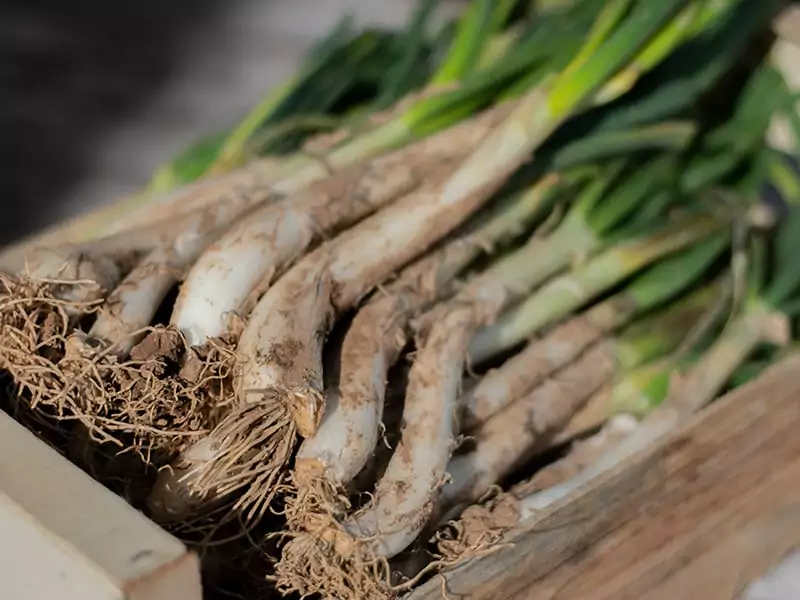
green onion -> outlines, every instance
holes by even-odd
[[[692,245],[720,231],[726,222],[722,219],[705,215],[693,215],[645,235],[625,241],[607,250],[571,272],[554,279],[517,307],[505,315],[495,324],[479,333],[470,344],[469,355],[476,363],[495,355],[503,349],[510,348],[527,339],[547,325],[559,320],[607,289],[658,259]]]

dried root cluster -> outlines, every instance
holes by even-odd
[[[183,361],[187,349],[179,331],[163,326],[148,327],[127,358],[121,358],[112,349],[88,338],[77,322],[92,319],[94,313],[102,309],[102,300],[77,301],[65,299],[74,288],[85,284],[55,280],[40,280],[24,276],[2,276],[3,295],[0,304],[2,324],[0,366],[11,377],[15,395],[34,414],[85,427],[94,442],[117,445],[122,450],[135,450],[149,463],[187,444],[187,440],[208,431],[225,397],[229,397],[235,360],[229,345],[221,341],[193,350],[189,359]]]

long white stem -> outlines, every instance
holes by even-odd
[[[327,178],[330,174],[373,158],[396,147],[405,145],[413,136],[402,119],[393,120],[320,157],[300,152],[283,159],[265,158],[254,161],[246,166],[227,173],[206,178],[163,196],[157,204],[127,215],[109,229],[109,233],[117,233],[135,227],[145,227],[166,219],[194,213],[201,208],[228,202],[245,203],[244,209],[276,201],[294,194],[310,185]]]
[[[198,181],[166,194],[145,198],[138,194],[127,198],[102,209],[80,216],[73,220],[36,235],[0,252],[0,268],[16,270],[23,264],[25,255],[31,250],[40,247],[68,243],[80,246],[91,246],[102,239],[125,238],[130,234],[137,236],[143,231],[149,231],[168,222],[174,223],[167,234],[173,237],[178,228],[174,224],[182,222],[220,202],[238,202],[237,198],[261,202],[270,198],[270,183],[279,179],[274,160],[262,159],[246,167],[227,174]],[[149,250],[162,243],[155,243],[144,249]],[[318,165],[323,174],[325,169]]]
[[[567,455],[537,471],[533,477],[514,486],[511,491],[518,498],[524,498],[536,492],[556,486],[578,475],[596,460],[601,455],[618,444],[632,433],[640,425],[634,416],[624,413],[612,415],[609,419],[607,409],[603,419],[599,424],[600,429],[594,434],[585,439],[578,441],[571,446]],[[596,395],[586,403],[585,409],[589,407],[591,403],[597,399]],[[610,394],[610,389],[606,389],[606,395]],[[598,427],[598,423],[593,423],[594,428]]]
[[[176,460],[172,468],[161,472],[148,498],[148,503],[155,518],[162,521],[185,517],[204,507],[208,508],[225,501],[234,493],[244,491],[236,506],[250,511],[250,517],[261,513],[273,496],[277,480],[293,448],[296,427],[303,429],[303,433],[316,428],[323,411],[322,386],[322,349],[326,333],[314,319],[297,318],[295,310],[301,315],[327,313],[330,291],[326,268],[326,256],[318,251],[293,269],[269,292],[269,302],[259,302],[255,316],[263,320],[263,328],[251,328],[240,337],[239,345],[254,361],[243,365],[245,387],[256,376],[261,387],[246,387],[244,397],[230,411],[229,415],[209,435],[186,448]],[[273,345],[267,354],[260,354],[257,349],[273,339],[284,340],[284,345]],[[287,305],[293,308],[289,311],[282,309]]]
[[[317,432],[302,443],[295,462],[295,473],[299,483],[319,475],[321,469],[334,484],[343,485],[355,478],[369,460],[378,442],[386,388],[386,376],[390,367],[396,360],[406,342],[406,333],[402,323],[396,324],[390,320],[393,315],[402,315],[406,306],[401,295],[380,296],[361,310],[353,321],[343,344],[342,355],[343,366],[338,402],[326,401],[326,413]]]
[[[186,337],[190,345],[201,345],[210,339],[224,334],[229,328],[229,317],[241,309],[245,300],[257,285],[268,283],[272,276],[300,257],[315,240],[338,228],[348,226],[390,202],[413,190],[424,176],[424,165],[410,163],[407,149],[375,160],[371,163],[340,172],[292,198],[262,208],[230,230],[203,253],[188,274],[175,305],[171,321]]]
[[[534,451],[545,444],[568,423],[570,418],[583,406],[589,397],[613,375],[614,367],[613,342],[605,343],[601,342],[590,349],[576,361],[551,377],[531,392],[491,418],[476,432],[476,449],[452,459],[447,469],[451,480],[442,488],[442,502],[449,507],[475,502],[497,484]]]
[[[29,253],[26,259],[24,275],[37,280],[51,280],[54,285],[54,292],[61,300],[78,305],[98,300],[117,285],[121,276],[121,270],[114,258],[80,250],[72,247],[50,248],[40,248]],[[75,313],[70,308],[67,313]],[[63,281],[64,285],[58,283]]]
[[[180,261],[170,249],[159,248],[150,253],[139,264],[107,298],[89,332],[89,337],[114,345],[114,352],[121,356],[127,355],[142,335],[141,330],[148,325],[164,297],[177,280],[180,272]]]
[[[137,341],[136,333],[149,325],[164,297],[181,276],[188,265],[195,261],[202,250],[219,235],[220,231],[235,218],[237,211],[226,205],[221,205],[214,209],[195,215],[169,244],[155,249],[141,261],[108,298],[90,332],[90,336],[115,346],[115,352],[125,356]]]
[[[424,526],[432,509],[453,445],[455,413],[455,399],[458,395],[466,347],[471,337],[475,315],[470,308],[453,310],[440,325],[433,328],[412,369],[404,413],[405,426],[401,441],[376,489],[374,501],[365,509],[346,521],[343,525],[350,535],[364,540],[376,556],[393,557],[407,547],[416,537]]]
[[[278,159],[271,157],[258,159],[245,166],[226,173],[207,177],[150,200],[145,207],[129,212],[124,205],[119,209],[125,216],[106,229],[108,234],[115,234],[134,228],[148,227],[158,222],[195,213],[221,203],[243,203],[251,207],[267,202],[277,201],[329,176],[331,171],[346,168],[362,160],[366,160],[387,150],[407,133],[402,122],[398,120],[373,132],[364,139],[335,150],[323,158],[301,153]]]
[[[408,339],[410,319],[449,291],[458,273],[483,252],[490,252],[495,244],[523,233],[539,211],[547,194],[558,181],[557,175],[546,178],[514,199],[485,221],[403,270],[397,279],[380,292],[360,310],[350,327],[343,343],[339,401],[329,408],[317,433],[304,441],[299,450],[295,465],[296,474],[304,470],[317,474],[321,465],[335,484],[344,485],[351,481],[365,466],[374,452],[379,435],[388,370],[396,361]]]
[[[602,303],[558,326],[543,338],[531,341],[522,351],[510,358],[499,367],[486,373],[472,389],[465,393],[460,402],[462,409],[462,429],[468,430],[485,421],[534,388],[560,368],[570,363],[592,344],[609,332],[617,320],[610,304]]]
[[[530,518],[538,512],[563,498],[597,477],[609,471],[628,458],[644,450],[676,427],[679,421],[675,412],[669,412],[664,418],[647,423],[643,422],[619,443],[605,452],[593,463],[574,477],[557,485],[525,497],[521,499],[519,504],[520,520]]]
[[[376,490],[373,503],[344,525],[351,535],[362,538],[376,555],[390,557],[400,552],[419,535],[436,503],[447,465],[454,446],[454,430],[453,423],[468,346],[478,328],[494,321],[505,308],[552,272],[552,265],[545,260],[531,260],[539,255],[541,239],[532,238],[525,246],[504,258],[474,279],[442,308],[435,310],[436,318],[431,320],[424,343],[418,352],[410,373],[404,415],[405,427],[399,444]]]
[[[588,400],[583,408],[575,414],[568,424],[554,439],[551,447],[572,442],[579,438],[584,437],[590,432],[598,430],[609,418],[613,413],[611,408],[614,389],[613,385],[608,384],[599,390]]]
[[[330,281],[325,253],[316,253],[281,279],[282,286],[277,286],[256,306],[251,315],[251,322],[258,322],[260,327],[246,327],[240,339],[238,349],[241,355],[251,359],[243,367],[242,385],[245,403],[258,401],[259,396],[266,391],[279,389],[292,397],[287,404],[298,408],[296,421],[303,435],[308,435],[317,428],[323,415],[321,349],[328,331],[328,322],[324,320],[320,323],[310,315],[330,314]]]
[[[280,163],[273,158],[259,159],[244,167],[222,174],[203,178],[174,190],[141,200],[137,197],[132,198],[116,210],[113,205],[108,212],[119,212],[119,217],[106,226],[103,235],[113,235],[137,229],[148,228],[162,222],[188,216],[194,213],[206,210],[221,202],[247,198],[256,202],[278,199],[280,195],[273,193],[273,187],[283,173],[280,169]]]

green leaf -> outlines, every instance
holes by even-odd
[[[769,304],[775,308],[779,308],[784,303],[788,301],[797,293],[800,286],[800,260],[798,260],[798,240],[800,240],[800,207],[792,206],[788,214],[779,225],[773,243],[772,276],[763,295]]]
[[[698,279],[722,253],[729,243],[729,237],[725,235],[718,235],[695,245],[687,250],[662,260],[634,279],[627,287],[625,293],[633,299],[636,304],[645,310],[669,299],[682,291]]]
[[[430,17],[437,5],[436,0],[419,0],[416,8],[412,15],[411,22],[403,41],[401,55],[394,68],[390,68],[383,79],[381,84],[382,90],[374,104],[374,109],[379,110],[389,107],[411,90],[417,81],[416,74],[419,70],[419,62],[426,44],[426,30]]]

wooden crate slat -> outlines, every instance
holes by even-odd
[[[64,458],[5,413],[0,410],[0,555],[0,597],[18,600],[148,600],[198,600],[202,598],[198,560],[183,544]]]

